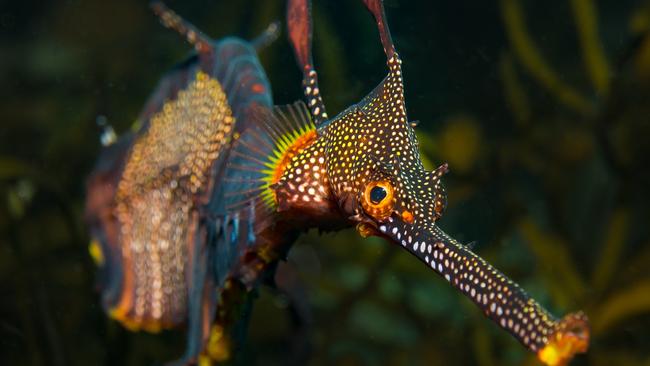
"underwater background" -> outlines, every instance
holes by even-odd
[[[448,210],[439,223],[444,230],[462,242],[475,242],[475,251],[513,279],[556,315],[582,309],[591,317],[592,337],[590,351],[574,360],[574,365],[650,365],[650,1],[543,1],[426,1],[386,0],[385,7],[396,46],[402,57],[409,118],[421,121],[416,131],[429,169],[448,161],[451,171],[443,180],[449,194]],[[84,183],[100,149],[97,117],[104,116],[119,134],[129,129],[159,78],[192,49],[177,34],[162,27],[144,1],[0,1],[0,365],[151,365],[180,356],[185,345],[182,332],[130,333],[104,315],[95,286],[95,268],[88,251],[89,238],[83,221]],[[282,272],[299,291],[312,322],[307,333],[296,333],[284,296],[262,287],[252,315],[245,363],[284,366],[307,348],[313,365],[536,365],[535,357],[491,322],[463,296],[410,255],[378,239],[361,239],[354,229],[335,234],[307,233],[296,243]],[[365,96],[385,75],[385,63],[374,21],[359,1],[314,0],[314,56],[324,99],[332,116]],[[233,34],[251,39],[274,20],[284,20],[284,1],[253,0],[207,1],[167,1],[168,5],[214,39]],[[277,105],[301,99],[301,77],[284,34],[259,55],[272,84]]]

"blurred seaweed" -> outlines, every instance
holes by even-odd
[[[441,225],[458,239],[475,243],[475,250],[521,284],[557,314],[584,308],[592,321],[593,341],[589,352],[574,364],[609,365],[650,365],[650,169],[650,1],[603,1],[581,0],[542,2],[503,0],[496,2],[450,1],[422,2],[387,0],[387,14],[403,60],[409,117],[419,120],[419,142],[430,167],[447,160],[453,172],[444,178],[451,202]],[[84,180],[100,150],[95,118],[104,114],[119,133],[128,129],[158,78],[190,49],[160,27],[143,2],[119,1],[7,2],[0,5],[0,275],[0,363],[5,365],[150,364],[178,356],[184,345],[179,332],[156,335],[128,333],[104,315],[94,288],[94,269],[87,248],[88,239],[82,219]],[[306,233],[293,249],[279,274],[297,290],[311,320],[307,329],[297,329],[285,294],[262,287],[252,317],[245,363],[269,365],[292,362],[291,353],[306,348],[313,365],[453,364],[502,365],[537,364],[533,356],[489,322],[467,301],[410,256],[377,239],[360,239],[355,231],[336,234]],[[323,97],[334,112],[359,99],[384,75],[382,55],[371,20],[361,5],[352,1],[315,1],[315,58],[321,72]],[[283,19],[284,5],[279,1],[169,2],[214,38],[233,33],[250,39],[274,19]],[[277,104],[300,99],[300,76],[287,43],[282,38],[260,55],[272,82]]]

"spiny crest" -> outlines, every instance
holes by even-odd
[[[280,107],[276,106],[273,110],[262,108],[257,109],[252,118],[253,126],[244,132],[235,143],[226,178],[229,188],[226,194],[228,211],[237,211],[260,198],[259,202],[263,204],[265,209],[276,209],[276,199],[272,186],[279,181],[291,159],[316,139],[316,127],[304,103],[297,102],[293,104]]]

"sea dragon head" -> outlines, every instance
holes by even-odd
[[[586,316],[579,312],[557,320],[517,285],[467,247],[447,235],[436,225],[446,207],[446,194],[440,179],[448,170],[447,163],[427,172],[421,161],[417,138],[406,112],[401,60],[392,42],[381,0],[363,0],[365,5],[375,18],[388,65],[388,76],[359,103],[350,107],[335,117],[328,119],[318,85],[317,75],[311,57],[311,42],[310,3],[305,0],[289,0],[288,16],[289,34],[298,62],[303,72],[303,87],[314,128],[300,139],[294,139],[292,157],[283,165],[279,177],[269,185],[280,210],[301,208],[310,213],[329,210],[333,207],[356,227],[362,236],[376,235],[383,237],[407,250],[444,278],[481,308],[487,317],[509,332],[547,364],[560,365],[571,359],[575,353],[586,352],[589,339],[589,328]]]
[[[409,237],[417,237],[417,232],[428,233],[434,229],[434,224],[442,215],[446,205],[446,193],[441,183],[441,177],[449,170],[446,163],[432,171],[427,171],[421,161],[417,138],[406,114],[400,57],[393,50],[388,52],[389,74],[378,87],[358,104],[348,109],[328,123],[322,130],[325,146],[328,177],[332,193],[337,200],[342,211],[358,224],[357,228],[363,236],[379,232],[406,246]]]
[[[357,223],[357,228],[363,236],[379,232],[404,245],[408,244],[408,238],[418,237],[416,232],[429,233],[435,228],[434,224],[442,215],[446,205],[446,194],[440,179],[447,171],[447,164],[443,164],[434,171],[426,171],[421,161],[417,138],[406,113],[400,59],[394,50],[388,58],[389,74],[379,86],[360,103],[348,109],[324,126],[322,133],[324,139],[327,173],[333,195],[338,202],[341,210]]]
[[[314,143],[303,150],[286,166],[282,166],[282,177],[273,183],[274,196],[281,206],[318,206],[320,202],[333,201],[340,211],[357,226],[362,235],[366,236],[373,233],[389,235],[396,230],[398,243],[416,235],[409,230],[431,232],[435,223],[442,215],[446,205],[446,194],[440,179],[447,171],[447,163],[432,171],[427,171],[422,164],[415,132],[406,115],[401,60],[393,45],[380,1],[364,1],[377,20],[389,70],[387,77],[363,100],[328,121],[319,89],[310,51],[311,27],[308,1],[289,1],[289,33],[298,61],[303,67],[303,86],[309,109],[315,122]]]

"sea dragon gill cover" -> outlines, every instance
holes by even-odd
[[[139,117],[139,127],[117,139],[104,135],[105,146],[87,185],[86,217],[93,240],[90,249],[100,268],[99,279],[103,301],[110,315],[132,330],[156,331],[185,325],[187,329],[187,351],[179,363],[216,362],[229,359],[234,348],[233,331],[246,325],[242,310],[250,306],[251,292],[285,255],[300,232],[314,227],[329,231],[355,225],[361,236],[378,235],[410,252],[475,303],[492,320],[549,365],[565,364],[577,353],[586,352],[589,340],[588,318],[580,312],[556,319],[517,285],[468,248],[443,232],[436,224],[446,207],[446,194],[440,178],[449,170],[446,164],[427,172],[421,162],[416,136],[406,113],[401,59],[393,45],[381,0],[362,1],[375,18],[386,58],[388,75],[369,95],[333,118],[328,118],[311,55],[311,8],[309,0],[289,0],[287,14],[289,37],[303,75],[303,91],[307,102],[273,108],[271,87],[255,52],[277,36],[277,24],[250,43],[234,37],[213,41],[161,3],[151,5],[166,27],[176,30],[194,46],[196,52],[163,77]]]

